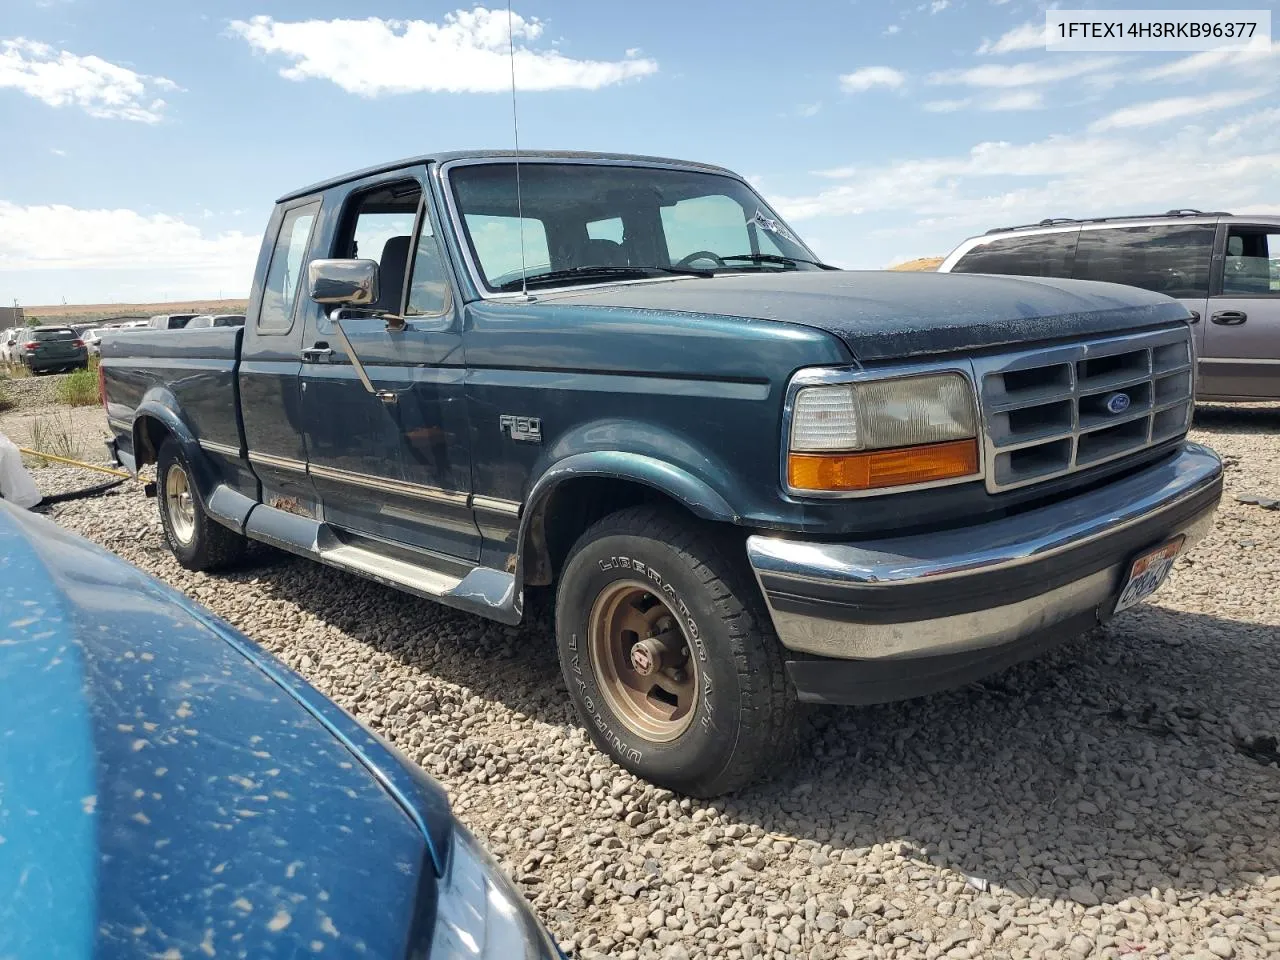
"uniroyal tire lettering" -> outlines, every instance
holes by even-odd
[[[593,699],[589,693],[577,652],[578,646],[577,633],[570,635],[569,647],[572,652],[570,663],[575,676],[575,681],[584,706],[596,727],[610,744],[621,754],[632,762],[641,762],[642,753],[623,741],[609,726],[603,715],[596,707]]]

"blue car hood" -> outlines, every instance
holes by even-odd
[[[771,272],[620,285],[537,296],[541,300],[605,307],[682,312],[787,322],[822,329],[839,337],[860,361],[873,361],[985,349],[1062,337],[1093,336],[1189,319],[1187,308],[1165,296],[1131,287],[1099,282],[1001,276],[874,271]]]
[[[295,682],[320,697],[277,664],[258,662],[243,637],[173,591],[52,523],[0,503],[0,955],[21,958],[351,956],[402,957],[431,925],[437,881],[427,830],[345,741],[289,688]]]

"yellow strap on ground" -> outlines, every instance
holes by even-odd
[[[79,467],[115,476],[126,478],[133,477],[129,472],[87,463],[26,448],[19,447],[20,453],[56,462]]]

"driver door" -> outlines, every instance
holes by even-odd
[[[327,524],[353,534],[474,562],[479,556],[480,536],[470,509],[470,466],[460,320],[440,247],[429,197],[424,201],[425,168],[380,175],[350,188],[328,255],[378,260],[380,291],[376,311],[405,317],[403,329],[391,329],[384,318],[362,309],[343,319],[343,327],[374,388],[373,395],[364,386],[324,307],[311,303],[303,339],[302,407],[309,470]]]

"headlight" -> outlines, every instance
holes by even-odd
[[[979,472],[976,408],[969,379],[954,373],[945,373],[799,388],[794,397],[787,460],[787,485],[796,492],[840,492],[868,490],[977,476]]]
[[[437,907],[437,915],[430,957],[435,960],[557,960],[562,956],[519,892],[515,889],[502,871],[467,830],[455,823],[447,873],[442,880]]]

